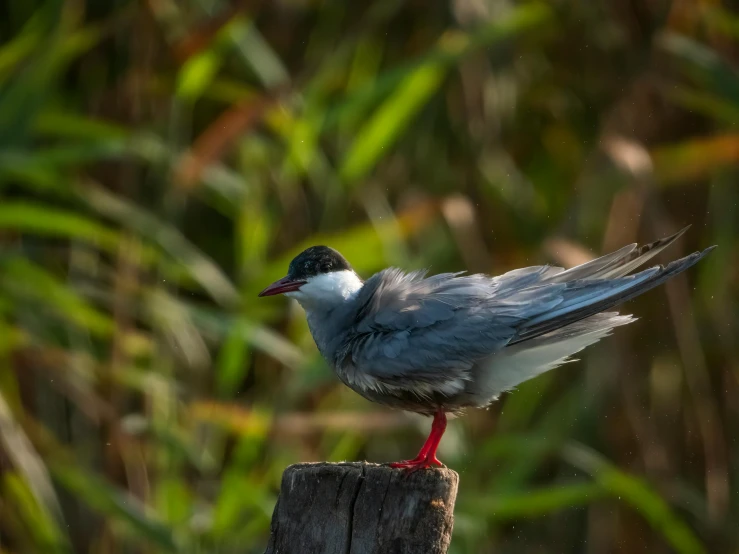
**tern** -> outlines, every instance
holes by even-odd
[[[608,336],[614,328],[634,321],[634,317],[609,310],[655,287],[696,264],[716,246],[633,274],[634,270],[676,241],[688,227],[671,236],[640,247],[634,244],[570,269],[544,265],[521,268],[493,277],[482,274],[444,273],[428,277],[425,271],[406,272],[397,268],[386,268],[363,282],[340,252],[326,246],[312,246],[293,258],[286,276],[264,289],[258,296],[284,295],[299,301],[306,314],[309,328],[318,349],[343,383],[370,401],[434,417],[430,433],[417,458],[389,464],[398,468],[420,469],[442,464],[435,454],[447,424],[447,414],[457,415],[469,408],[483,408],[524,382],[571,360],[572,355]]]

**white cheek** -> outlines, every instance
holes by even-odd
[[[357,275],[352,271],[340,271],[320,275],[310,278],[306,284],[302,286],[300,290],[287,294],[294,298],[302,303],[309,302],[333,303],[347,301],[354,296],[363,284]]]

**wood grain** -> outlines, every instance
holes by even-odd
[[[266,554],[445,554],[451,540],[454,504],[457,492],[458,474],[446,468],[421,470],[413,473],[380,465],[364,463],[314,463],[292,465],[283,474],[280,494],[272,519],[271,534]]]

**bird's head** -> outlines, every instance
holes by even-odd
[[[314,246],[305,250],[293,259],[289,265],[287,276],[275,282],[259,293],[259,297],[283,294],[297,300],[305,307],[316,307],[321,305],[329,307],[347,300],[353,296],[362,286],[362,281],[353,270],[348,262],[337,250],[324,246]]]

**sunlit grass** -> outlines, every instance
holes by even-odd
[[[675,283],[628,306],[641,320],[590,350],[583,361],[531,380],[490,408],[453,421],[442,445],[444,460],[461,473],[453,553],[576,551],[618,546],[626,551],[727,552],[737,548],[736,459],[737,282],[739,81],[734,70],[738,16],[697,2],[673,3],[669,17],[622,18],[593,4],[393,2],[266,4],[257,10],[222,1],[100,3],[10,0],[0,21],[0,551],[19,554],[45,552],[263,552],[283,468],[300,460],[364,459],[380,462],[411,455],[429,422],[371,405],[338,383],[316,351],[299,308],[283,299],[256,299],[262,287],[283,275],[291,258],[310,244],[328,244],[340,250],[364,277],[387,265],[497,273],[528,264],[571,265],[604,249],[651,240],[692,222],[693,228],[671,256],[719,243],[712,257]]]

